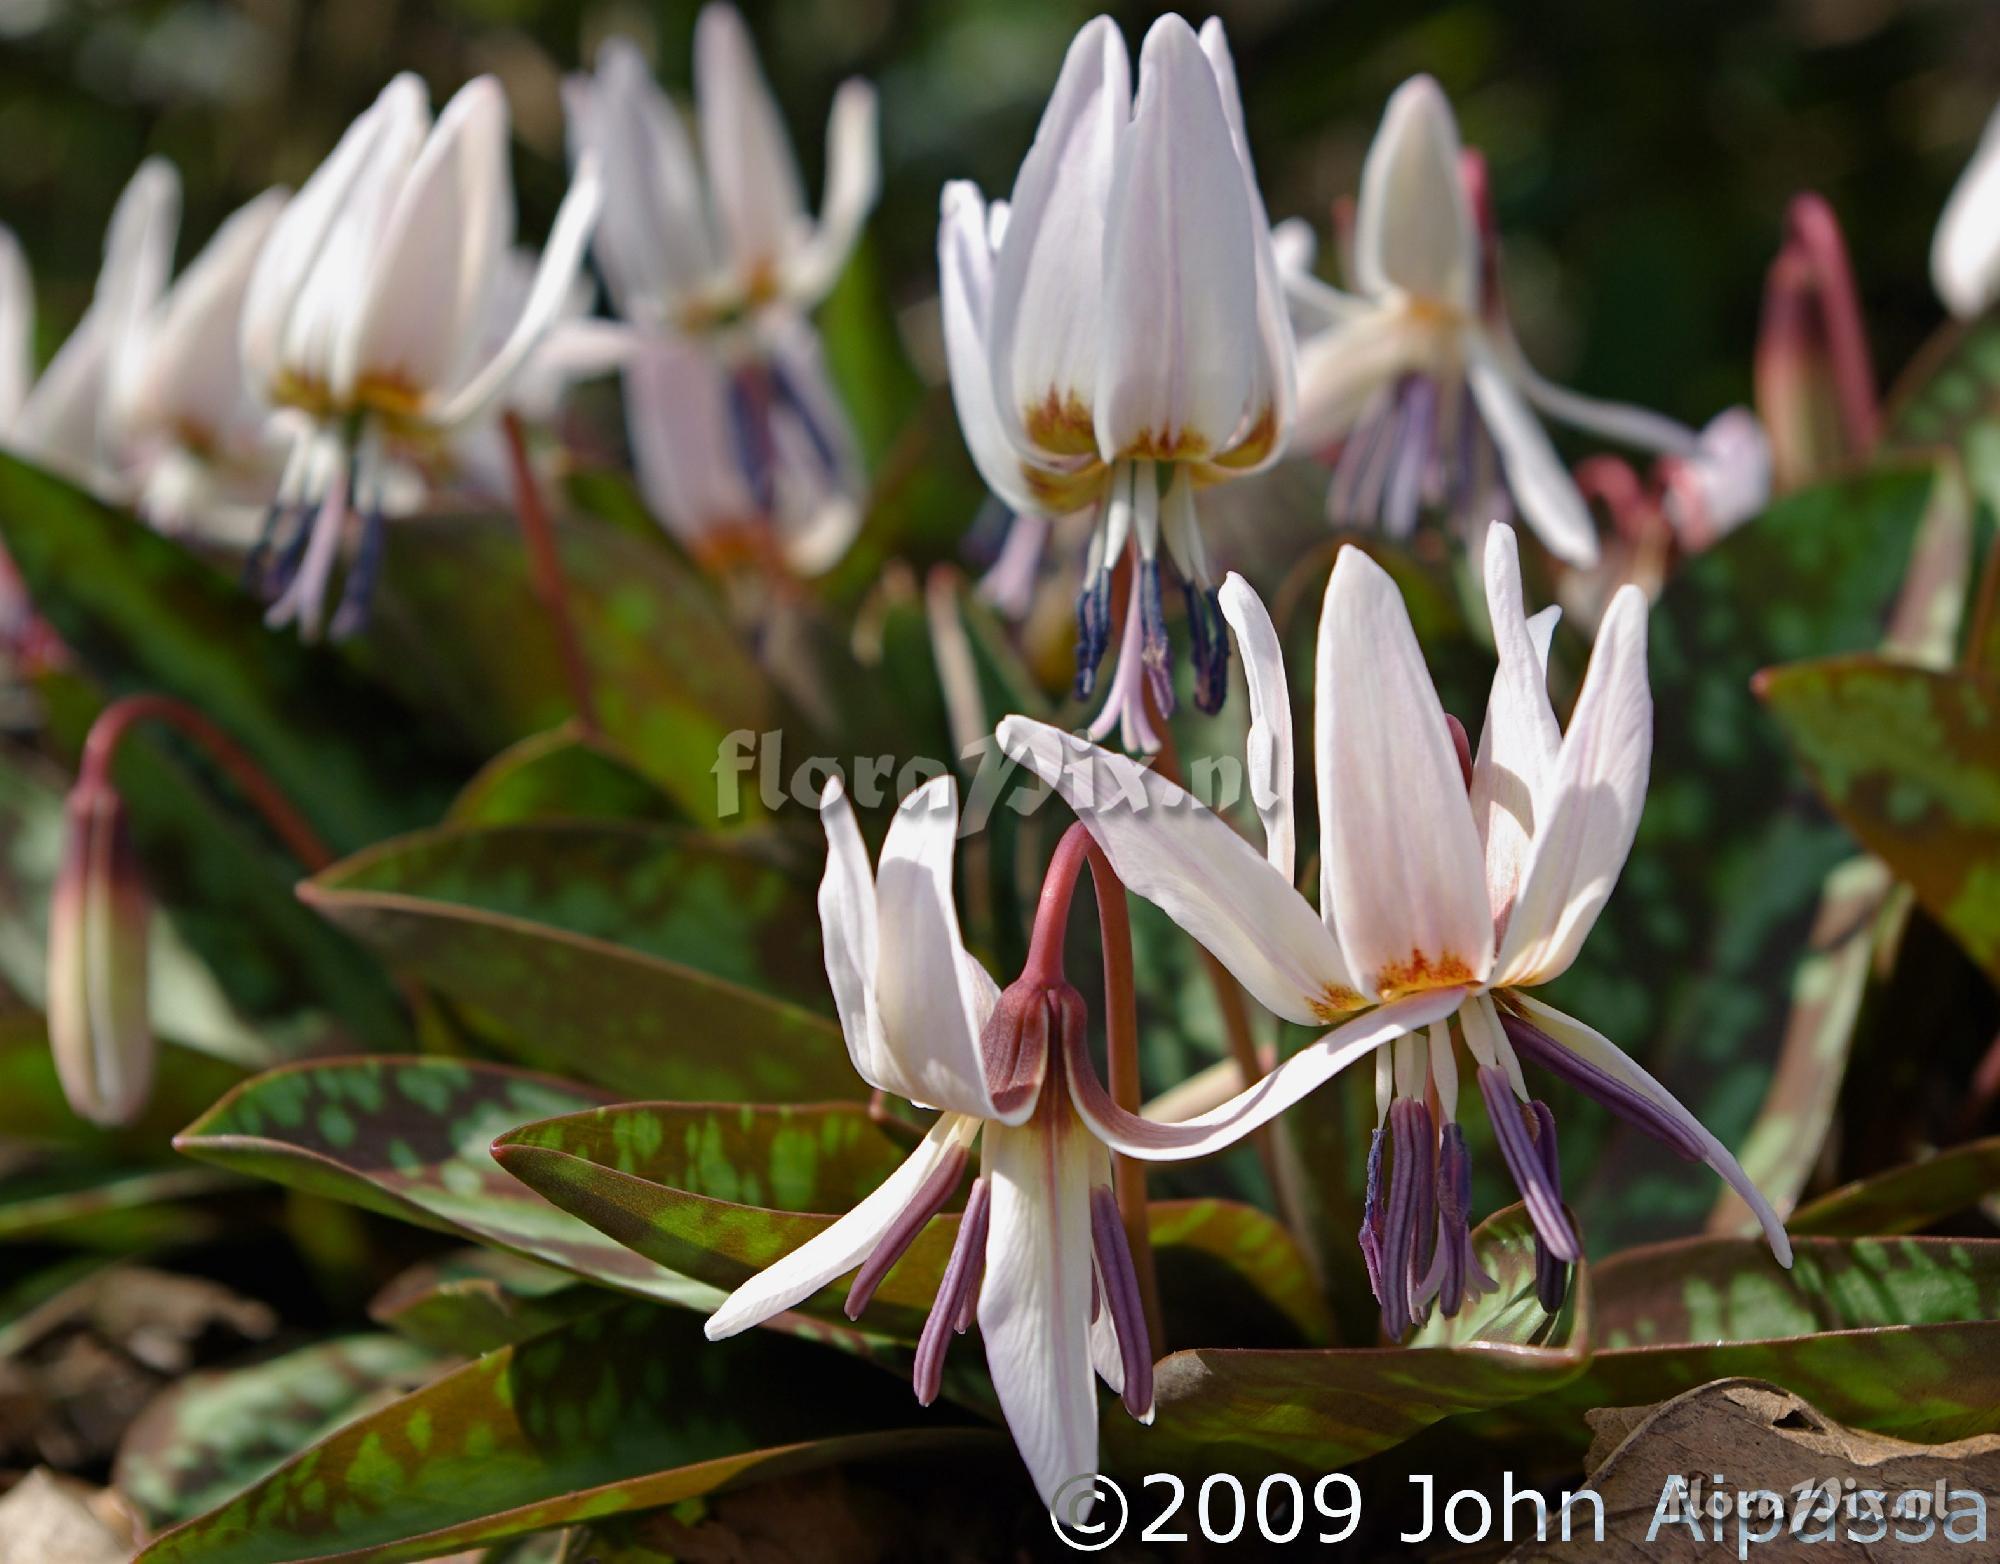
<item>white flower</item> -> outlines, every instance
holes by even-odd
[[[1773,459],[1770,443],[1760,422],[1747,408],[1735,407],[1720,413],[1702,429],[1697,450],[1692,455],[1663,457],[1659,464],[1663,511],[1682,547],[1692,553],[1711,546],[1765,509],[1771,498]]]
[[[1971,160],[1956,183],[1938,223],[1931,253],[1931,271],[1935,289],[1953,315],[1967,319],[1979,315],[2000,296],[2000,108],[1994,109]]]
[[[1497,283],[1497,267],[1467,186],[1457,128],[1444,94],[1430,77],[1419,75],[1393,94],[1365,163],[1356,214],[1354,272],[1359,296],[1334,289],[1297,270],[1287,273],[1296,308],[1324,328],[1300,343],[1300,445],[1311,447],[1345,441],[1330,493],[1329,512],[1342,524],[1378,519],[1396,533],[1410,529],[1422,504],[1441,506],[1472,525],[1503,515],[1509,498],[1549,548],[1572,565],[1592,564],[1598,547],[1586,505],[1533,410],[1626,443],[1659,451],[1693,454],[1694,432],[1645,410],[1594,401],[1547,383],[1530,368],[1511,335]]]
[[[594,75],[571,77],[564,90],[572,147],[603,167],[608,202],[593,245],[617,311],[639,334],[625,381],[628,430],[648,503],[676,535],[709,560],[764,558],[806,575],[829,568],[845,551],[861,518],[863,482],[853,433],[829,380],[807,315],[836,283],[880,189],[875,95],[868,83],[850,79],[836,93],[827,131],[827,176],[819,219],[807,217],[796,163],[742,19],[731,6],[711,3],[696,21],[694,82],[700,165],[681,119],[630,42],[612,38],[601,49]]]
[[[1092,733],[1120,728],[1128,748],[1158,747],[1146,710],[1147,691],[1163,714],[1174,702],[1156,556],[1163,540],[1187,591],[1198,705],[1214,711],[1226,692],[1226,649],[1201,538],[1196,489],[1266,467],[1283,449],[1293,420],[1293,345],[1269,229],[1248,151],[1232,61],[1220,22],[1211,18],[1197,35],[1176,15],[1155,22],[1142,45],[1136,100],[1124,41],[1109,18],[1096,18],[1076,36],[1007,206],[989,208],[972,185],[946,188],[939,245],[951,379],[965,438],[990,488],[1018,512],[1044,517],[1089,510],[1097,516],[1079,605],[1078,692],[1088,694],[1111,632],[1110,573],[1131,544],[1135,562],[1114,689]]]
[[[1623,587],[1610,605],[1567,733],[1561,731],[1547,696],[1545,662],[1556,611],[1524,617],[1514,532],[1502,524],[1488,531],[1485,585],[1500,658],[1477,758],[1440,706],[1394,581],[1358,549],[1342,549],[1329,584],[1319,631],[1315,731],[1321,858],[1319,911],[1294,890],[1291,710],[1276,634],[1254,593],[1233,576],[1221,599],[1244,652],[1254,707],[1248,770],[1267,839],[1263,856],[1174,784],[1046,725],[1013,716],[1000,725],[1000,743],[1064,795],[1130,889],[1152,900],[1199,940],[1268,1008],[1296,1023],[1328,1023],[1360,1010],[1261,1084],[1287,1101],[1377,1050],[1382,1118],[1398,1150],[1386,1208],[1373,1177],[1365,1242],[1389,1332],[1396,1336],[1438,1296],[1449,1315],[1480,1278],[1465,1237],[1467,1172],[1455,1123],[1459,1082],[1452,1027],[1472,1058],[1501,1149],[1531,1211],[1552,1282],[1581,1249],[1560,1198],[1551,1117],[1528,1097],[1519,1059],[1556,1072],[1685,1155],[1705,1159],[1760,1215],[1774,1252],[1790,1263],[1784,1227],[1730,1155],[1656,1080],[1606,1038],[1528,994],[1569,967],[1618,879],[1643,807],[1651,744],[1644,594]],[[1132,1155],[1186,1154],[1194,1131],[1155,1125]],[[1424,1097],[1430,1088],[1444,1119],[1441,1144]]]
[[[486,351],[488,303],[514,232],[506,102],[496,80],[480,76],[460,90],[432,124],[424,87],[408,74],[397,77],[350,129],[277,220],[251,279],[242,326],[243,358],[254,391],[282,414],[293,440],[262,556],[277,550],[267,585],[277,596],[269,617],[273,625],[297,621],[308,638],[319,631],[328,584],[351,515],[364,517],[364,530],[332,629],[342,635],[362,623],[379,554],[388,443],[431,446],[496,405],[562,308],[599,207],[599,185],[589,159],[578,165],[520,316],[497,351]]]

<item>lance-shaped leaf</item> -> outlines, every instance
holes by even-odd
[[[2000,1240],[1901,1238],[1848,1240],[1806,1237],[1797,1239],[1792,1269],[1779,1267],[1758,1239],[1687,1239],[1626,1252],[1596,1268],[1597,1351],[1586,1376],[1557,1396],[1571,1420],[1577,1406],[1646,1403],[1717,1378],[1739,1375],[1769,1380],[1799,1394],[1842,1423],[1933,1441],[2000,1429]]]
[[[757,664],[744,650],[707,583],[663,542],[573,512],[562,517],[556,533],[572,619],[578,630],[603,731],[694,820],[723,823],[715,768],[726,738],[739,730],[754,734],[779,727],[781,710]],[[411,518],[390,529],[375,623],[363,653],[377,672],[410,702],[460,730],[467,742],[490,752],[556,725],[572,715],[572,703],[547,618],[534,597],[517,524],[507,516],[458,516]],[[754,785],[739,796],[744,815],[762,813]]]
[[[862,1092],[827,1006],[810,888],[747,847],[635,822],[547,821],[494,828],[449,827],[395,839],[336,865],[301,888],[300,894],[327,917],[465,1007],[501,1042],[528,1062],[577,1074],[634,1094],[761,1101],[854,1097]]]
[[[0,1196],[0,1242],[49,1241],[97,1249],[121,1251],[196,1240],[213,1235],[218,1225],[211,1215],[182,1203],[238,1186],[236,1179],[213,1170],[182,1167],[137,1169],[89,1165],[57,1165],[40,1171],[10,1173]]]
[[[574,721],[523,739],[490,760],[457,795],[446,818],[451,824],[492,826],[559,818],[633,819],[666,824],[680,819],[680,812],[660,789],[617,754],[608,741],[586,734]]]
[[[1942,1150],[1929,1157],[1851,1183],[1819,1197],[1796,1210],[1787,1223],[1792,1233],[1839,1237],[1883,1236],[1911,1232],[1968,1209],[2000,1191],[2000,1137],[1990,1137]]]
[[[219,1503],[353,1417],[393,1401],[433,1377],[446,1363],[437,1353],[394,1336],[363,1335],[319,1343],[246,1368],[198,1374],[181,1379],[151,1403],[127,1431],[118,1451],[114,1474],[117,1487],[137,1503],[154,1528],[175,1524]]]
[[[195,704],[246,747],[334,844],[358,845],[437,816],[447,797],[441,781],[455,768],[434,746],[431,726],[411,718],[386,691],[360,678],[341,656],[263,627],[261,606],[228,575],[183,547],[45,472],[0,454],[0,543],[20,571],[31,599],[92,675],[114,694],[144,689],[171,692]],[[366,745],[352,742],[359,731],[371,735]]]
[[[715,1301],[712,1291],[658,1267],[548,1203],[501,1171],[487,1150],[495,1137],[521,1123],[597,1105],[606,1099],[590,1089],[504,1067],[437,1058],[368,1057],[283,1067],[243,1083],[175,1140],[176,1149],[199,1159],[518,1254],[640,1296],[704,1307]]]
[[[1920,451],[1944,447],[1955,448],[1978,492],[1991,504],[2000,496],[2000,313],[1990,311],[1976,321],[1948,323],[1927,343],[1902,379],[1887,419],[1886,447],[1893,450]]]
[[[826,1228],[891,1173],[907,1153],[854,1105],[752,1106],[659,1103],[621,1105],[522,1127],[496,1141],[493,1155],[509,1172],[624,1245],[684,1274],[729,1290]],[[1261,1308],[1307,1339],[1325,1335],[1326,1325],[1295,1243],[1273,1221],[1251,1208],[1212,1200],[1153,1203],[1152,1226],[1164,1286],[1178,1276],[1191,1290],[1220,1287],[1240,1311]],[[914,1341],[928,1315],[956,1234],[957,1215],[932,1220],[877,1289],[863,1322],[869,1331],[891,1340]],[[798,1305],[799,1314],[844,1324],[845,1279]]]
[[[1467,1305],[1455,1322],[1432,1321],[1408,1347],[1276,1351],[1202,1348],[1171,1353],[1156,1368],[1157,1420],[1151,1430],[1107,1420],[1103,1437],[1121,1465],[1136,1471],[1168,1466],[1183,1471],[1331,1470],[1396,1445],[1447,1417],[1499,1407],[1551,1390],[1581,1374],[1587,1360],[1590,1310],[1588,1278],[1580,1267],[1563,1310],[1551,1319],[1535,1301],[1532,1233],[1517,1206],[1487,1221],[1473,1236],[1483,1266],[1500,1283],[1497,1293]]]
[[[371,1301],[367,1312],[377,1323],[418,1344],[442,1352],[477,1354],[537,1335],[601,1304],[601,1297],[588,1288],[578,1286],[572,1276],[503,1251],[470,1249],[416,1265],[390,1281]]]
[[[941,1409],[919,1414],[902,1387],[862,1363],[766,1333],[714,1345],[703,1340],[699,1318],[679,1311],[625,1304],[484,1357],[354,1422],[214,1510],[156,1539],[139,1557],[143,1564],[392,1564],[583,1520],[666,1505],[733,1484],[959,1440],[990,1452],[995,1436],[970,1430]]]
[[[1859,840],[1911,886],[1920,902],[1991,976],[2000,976],[2000,688],[1961,674],[1940,673],[1858,656],[1769,669],[1759,680],[1759,691],[1821,795]]]

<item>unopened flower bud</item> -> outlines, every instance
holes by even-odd
[[[71,793],[67,807],[66,841],[51,906],[48,946],[47,1023],[53,1056],[66,1097],[75,1113],[102,1126],[132,1123],[149,1099],[156,1051],[149,1024],[147,975],[150,904],[130,840],[123,801],[109,784],[85,778]]]

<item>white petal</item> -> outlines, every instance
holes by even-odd
[[[866,484],[851,424],[826,369],[821,341],[811,322],[801,315],[772,309],[762,323],[768,360],[788,392],[773,413],[772,433],[776,459],[775,520],[787,566],[801,576],[814,576],[832,568],[844,555],[859,528],[864,513]]]
[[[866,847],[838,774],[827,783],[818,806],[828,845],[827,863],[818,894],[825,964],[849,1054],[858,1074],[872,1087],[893,1091],[878,1064],[881,1033],[874,995],[879,946],[878,918],[874,879]]]
[[[817,227],[789,266],[784,290],[800,308],[811,308],[831,290],[859,238],[862,229],[879,196],[880,180],[876,93],[868,83],[851,79],[838,88],[830,114],[826,146],[827,172]]]
[[[1241,427],[1258,381],[1257,273],[1248,190],[1211,67],[1192,31],[1178,15],[1167,14],[1150,28],[1142,51],[1138,95],[1132,124],[1119,145],[1105,221],[1103,341],[1094,407],[1098,445],[1105,460],[1135,453],[1166,457],[1221,452]]]
[[[1683,545],[1691,549],[1706,548],[1765,509],[1771,496],[1773,458],[1769,441],[1756,415],[1740,405],[1718,414],[1702,429],[1698,453],[1680,462],[1664,496],[1664,508]]]
[[[985,203],[976,186],[965,180],[946,184],[942,197],[938,247],[943,329],[953,399],[966,445],[986,486],[1016,513],[1037,514],[1042,508],[1023,480],[1021,462],[1001,422],[994,402],[986,336],[993,282],[993,258],[988,239],[990,221]]]
[[[1010,757],[1027,765],[1058,791],[1097,841],[1128,889],[1158,906],[1207,949],[1267,1008],[1291,1021],[1321,1023],[1360,1002],[1332,934],[1293,885],[1227,824],[1181,788],[1131,761],[1042,723],[1016,716],[1002,721],[997,738]]]
[[[136,371],[135,352],[141,345],[143,324],[164,294],[171,270],[180,214],[180,178],[172,165],[159,157],[145,160],[120,195],[107,230],[105,254],[90,309],[105,316],[111,337],[109,370],[113,387]]]
[[[1090,1342],[1090,1289],[1093,1258],[1089,1208],[1091,1161],[1097,1147],[1064,1101],[1051,1100],[1033,1124],[1017,1130],[989,1129],[984,1164],[992,1193],[986,1269],[977,1310],[991,1378],[1011,1435],[1041,1497],[1047,1503],[1070,1478],[1097,1471],[1097,1403]]]
[[[601,207],[602,187],[592,161],[581,160],[557,214],[523,311],[497,352],[451,393],[428,410],[428,416],[435,425],[448,429],[472,420],[504,395],[563,311]]]
[[[1450,1017],[1473,991],[1457,987],[1427,990],[1384,1005],[1348,1021],[1293,1055],[1260,1081],[1218,1107],[1178,1123],[1166,1124],[1135,1116],[1116,1106],[1081,1053],[1069,1066],[1069,1080],[1077,1108],[1094,1134],[1119,1153],[1144,1161],[1178,1161],[1207,1155],[1227,1148],[1293,1106],[1350,1065],[1403,1036]]]
[[[1950,194],[1936,230],[1930,257],[1933,283],[1940,297],[1954,316],[1969,319],[1983,312],[2000,294],[2000,107],[1989,119],[1975,153]]]
[[[1567,425],[1631,447],[1669,455],[1693,456],[1699,447],[1698,433],[1679,421],[1645,408],[1590,397],[1547,381],[1530,364],[1510,336],[1502,341],[1498,350],[1510,374],[1531,402],[1548,416]]]
[[[624,369],[623,388],[628,434],[640,487],[649,508],[667,530],[696,552],[713,529],[752,523],[758,510],[735,453],[727,372],[704,344],[681,336],[649,335],[643,339]]]
[[[0,433],[6,432],[24,402],[32,376],[34,305],[32,278],[19,243],[12,231],[0,225]]]
[[[979,1120],[947,1113],[939,1118],[911,1155],[887,1179],[844,1216],[733,1291],[707,1320],[704,1331],[709,1340],[720,1340],[750,1328],[807,1299],[825,1285],[857,1267],[870,1254],[928,1178],[950,1157],[970,1146],[981,1127]]]
[[[1493,939],[1480,846],[1453,741],[1395,581],[1361,551],[1350,546],[1341,549],[1326,594],[1318,636],[1316,754],[1324,862],[1342,948],[1363,992],[1391,997],[1412,987],[1483,981],[1492,962]]]
[[[80,483],[93,484],[102,479],[101,426],[113,344],[109,318],[100,311],[90,310],[58,350],[31,389],[14,422],[8,442],[11,449]]]
[[[1489,902],[1497,927],[1505,927],[1505,916],[1514,899],[1548,792],[1562,736],[1548,696],[1544,648],[1539,650],[1524,611],[1517,542],[1512,528],[1498,523],[1488,529],[1485,556],[1486,600],[1499,660],[1471,779],[1471,804],[1484,847]]]
[[[1571,718],[1506,933],[1498,969],[1505,985],[1550,981],[1570,965],[1615,884],[1630,849],[1645,800],[1652,738],[1652,705],[1646,671],[1647,612],[1643,590],[1630,584],[1620,589],[1603,618],[1586,677]]]
[[[1005,233],[996,257],[989,341],[995,403],[1002,425],[1018,448],[1075,456],[1096,451],[1091,399],[1095,392],[1105,300],[1103,281],[1105,222],[1116,153],[1130,114],[1129,60],[1114,22],[1100,16],[1079,30],[1014,186]]]
[[[1295,877],[1295,831],[1294,812],[1295,758],[1291,706],[1279,637],[1264,605],[1244,577],[1231,572],[1219,592],[1219,605],[1237,640],[1248,687],[1251,720],[1246,742],[1246,762],[1252,800],[1264,828],[1267,860],[1289,885]]]
[[[1707,1164],[1743,1198],[1757,1216],[1776,1258],[1788,1268],[1792,1262],[1792,1249],[1782,1221],[1733,1156],[1660,1082],[1615,1044],[1581,1022],[1523,993],[1509,996],[1536,1026],[1559,1044],[1649,1099],[1702,1146]]]
[[[1275,224],[1272,229],[1273,252],[1281,275],[1288,287],[1293,279],[1311,276],[1316,263],[1318,242],[1316,232],[1306,218],[1292,217]]]
[[[1357,281],[1365,292],[1379,295],[1395,289],[1470,313],[1476,306],[1480,261],[1477,229],[1460,173],[1460,141],[1451,108],[1434,78],[1419,75],[1404,83],[1392,96],[1364,164],[1356,214],[1355,263]]]
[[[1200,29],[1200,43],[1214,74],[1251,210],[1253,252],[1256,270],[1259,353],[1256,385],[1246,417],[1251,427],[1242,432],[1248,437],[1268,409],[1271,420],[1268,455],[1241,470],[1255,470],[1279,459],[1289,447],[1297,410],[1296,344],[1284,280],[1285,262],[1279,255],[1279,231],[1271,223],[1258,183],[1247,135],[1236,71],[1221,18],[1211,16]],[[1293,262],[1302,272],[1311,269],[1313,251],[1307,247],[1300,263],[1298,237],[1295,230],[1289,236]]]
[[[564,91],[573,159],[595,153],[606,186],[605,210],[593,241],[596,256],[622,315],[650,324],[663,324],[676,296],[708,285],[720,264],[694,153],[680,115],[655,82],[642,55],[627,39],[611,38],[600,48],[595,76],[571,78]]]
[[[694,77],[702,143],[716,219],[735,266],[743,276],[777,281],[786,258],[803,237],[807,224],[799,175],[778,108],[760,68],[748,31],[738,11],[724,3],[707,4],[697,20],[694,45]]]
[[[1301,343],[1298,355],[1299,406],[1293,444],[1300,450],[1311,451],[1346,435],[1380,391],[1425,362],[1430,350],[1422,332],[1412,329],[1409,316],[1401,309],[1367,307]]]
[[[1587,506],[1536,417],[1505,370],[1477,331],[1464,333],[1467,378],[1483,420],[1499,450],[1508,485],[1524,517],[1551,552],[1577,568],[1588,568],[1598,557],[1597,539]]]

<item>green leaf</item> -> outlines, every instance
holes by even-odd
[[[884,1180],[907,1155],[856,1106],[725,1106],[661,1103],[620,1105],[522,1127],[499,1138],[492,1151],[503,1167],[561,1207],[653,1261],[728,1291],[826,1228]],[[1262,1310],[1282,1321],[1281,1333],[1323,1337],[1327,1327],[1296,1245],[1277,1224],[1252,1208],[1210,1200],[1152,1203],[1151,1220],[1164,1286],[1178,1273],[1190,1312],[1204,1290],[1230,1289],[1239,1328],[1247,1328],[1246,1311]],[[865,1317],[868,1330],[893,1341],[914,1341],[930,1311],[958,1227],[956,1213],[932,1220],[880,1285]],[[799,1313],[844,1325],[844,1278],[797,1306]]]
[[[0,454],[0,543],[19,569],[33,602],[89,671],[114,694],[144,689],[173,693],[195,704],[247,748],[335,845],[355,846],[437,816],[446,799],[440,781],[450,770],[430,741],[428,725],[413,721],[328,649],[303,646],[293,633],[266,630],[260,607],[230,578],[177,543],[43,471]],[[360,731],[371,735],[367,745],[352,742]]]
[[[57,1242],[96,1249],[122,1251],[192,1241],[213,1235],[218,1225],[209,1214],[177,1203],[236,1186],[234,1178],[205,1169],[176,1168],[141,1170],[65,1165],[37,1172],[9,1174],[0,1201],[0,1242]]]
[[[106,1130],[76,1116],[65,1098],[50,1051],[44,1018],[37,1010],[21,1009],[0,1013],[0,1139],[46,1145],[105,1158],[158,1158],[170,1135],[244,1078],[242,1066],[162,1040],[153,1093],[138,1121],[122,1129]]]
[[[442,1364],[438,1354],[393,1336],[361,1335],[321,1343],[245,1368],[186,1376],[155,1399],[129,1428],[119,1448],[114,1473],[117,1488],[136,1503],[154,1528],[177,1524],[226,1499],[355,1416],[380,1408],[435,1376]]]
[[[531,1064],[564,1069],[630,1093],[760,1101],[856,1097],[865,1089],[851,1069],[837,1025],[828,1015],[810,891],[748,847],[636,822],[567,821],[489,828],[450,827],[399,838],[348,860],[301,886],[300,895],[337,924],[468,1009],[510,1050]]]
[[[1991,504],[2000,494],[2000,312],[1991,311],[1975,321],[1950,323],[1928,342],[1902,382],[1888,417],[1885,448],[1912,452],[1947,446],[1957,451],[1977,489]]]
[[[368,1305],[370,1318],[407,1339],[440,1352],[479,1354],[541,1333],[601,1304],[593,1290],[577,1286],[571,1276],[500,1250],[470,1249],[416,1265],[389,1282]]]
[[[1558,1398],[1567,1407],[1648,1404],[1717,1378],[1740,1376],[1768,1380],[1794,1391],[1842,1424],[1934,1442],[2000,1429],[2000,1240],[1905,1238],[1846,1240],[1808,1237],[1797,1240],[1793,1269],[1781,1268],[1758,1239],[1694,1239],[1633,1250],[1597,1266],[1595,1295],[1598,1349],[1587,1374]]]
[[[655,533],[648,537],[573,511],[558,518],[557,538],[572,614],[592,678],[600,725],[619,753],[658,784],[692,820],[721,821],[714,768],[721,743],[732,731],[778,728],[781,709],[758,665],[746,654],[708,583]],[[363,653],[378,675],[416,705],[454,727],[468,744],[490,752],[562,723],[574,715],[551,630],[531,587],[518,527],[510,517],[457,515],[404,519],[390,529],[376,616]],[[744,795],[746,814],[757,810],[754,791]]]
[[[629,819],[673,824],[682,814],[663,793],[601,740],[584,734],[571,722],[523,739],[492,759],[460,792],[446,817],[450,824],[496,826],[559,818]]]
[[[1196,1349],[1172,1353],[1156,1367],[1157,1420],[1151,1430],[1111,1418],[1105,1425],[1106,1446],[1122,1469],[1265,1474],[1273,1469],[1328,1472],[1397,1445],[1448,1417],[1503,1406],[1553,1390],[1582,1373],[1588,1356],[1589,1281],[1580,1267],[1564,1311],[1551,1321],[1534,1301],[1532,1237],[1518,1206],[1484,1223],[1473,1237],[1483,1264],[1501,1285],[1498,1293],[1463,1311],[1456,1322],[1432,1321],[1410,1347],[1290,1350]]]
[[[1761,680],[1762,696],[1823,799],[1859,841],[1911,886],[1919,901],[1991,976],[2000,976],[2000,689],[1962,674],[1933,672],[1869,658],[1837,658],[1770,669]]]
[[[666,1505],[733,1484],[963,1440],[989,1446],[994,1436],[967,1431],[948,1416],[916,1412],[904,1388],[863,1364],[764,1332],[711,1345],[694,1317],[679,1312],[628,1304],[488,1355],[351,1424],[210,1513],[158,1538],[138,1556],[144,1564],[393,1564],[577,1521]]]
[[[586,1088],[504,1067],[444,1059],[370,1057],[284,1067],[243,1083],[175,1140],[176,1149],[201,1160],[524,1256],[636,1295],[707,1308],[716,1300],[707,1289],[659,1268],[554,1207],[503,1173],[487,1150],[496,1136],[523,1123],[598,1105],[604,1097]]]
[[[2000,1190],[2000,1137],[1990,1137],[1939,1151],[1932,1156],[1848,1184],[1799,1207],[1786,1224],[1793,1234],[1856,1238],[1909,1233],[1974,1206]]]

